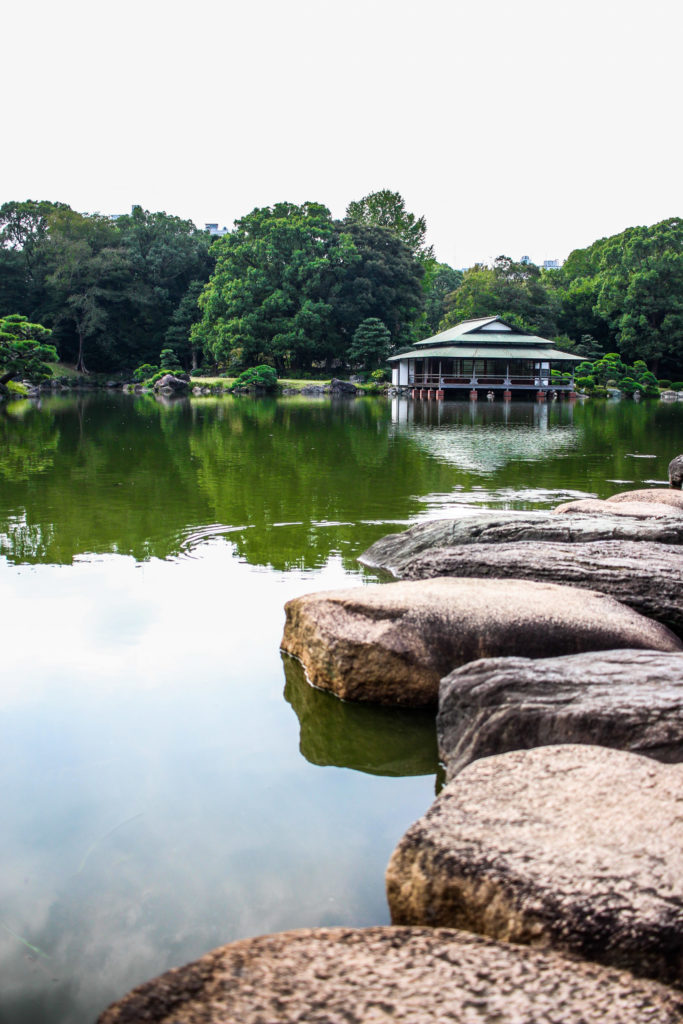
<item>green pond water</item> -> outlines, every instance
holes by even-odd
[[[0,591],[2,635],[0,702],[0,1024],[82,1024],[134,985],[235,938],[289,928],[388,922],[382,877],[391,851],[407,826],[428,808],[439,781],[433,716],[349,705],[309,688],[296,663],[279,654],[285,600],[312,590],[373,582],[355,559],[373,540],[424,518],[466,514],[481,506],[512,509],[545,508],[570,498],[665,483],[669,458],[683,450],[683,403],[441,404],[378,399],[197,399],[173,404],[109,393],[17,403],[0,410]]]

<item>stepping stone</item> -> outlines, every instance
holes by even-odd
[[[683,645],[668,629],[643,617],[612,598],[594,591],[527,581],[443,578],[400,582],[305,595],[287,602],[282,649],[300,660],[311,683],[344,699],[417,707],[437,703],[439,680],[454,668],[481,657],[514,656],[544,657],[625,647],[675,651],[683,649]]]
[[[673,489],[655,488],[648,488],[618,493],[606,499],[607,503],[620,503],[632,501],[659,504],[672,507],[683,512],[683,493]]]
[[[552,510],[553,514],[569,514],[582,513],[596,515],[624,516],[639,519],[648,519],[665,520],[669,518],[683,516],[683,508],[675,507],[670,504],[658,504],[650,500],[625,500],[618,502],[610,500],[592,499],[582,499],[561,504]]]
[[[248,939],[223,946],[191,964],[168,972],[136,989],[101,1015],[98,1024],[263,1024],[384,1024],[395,1021],[407,1024],[622,1024],[680,1024],[683,1001],[679,993],[653,982],[636,979],[628,973],[567,959],[556,954],[496,943],[447,929],[377,927],[364,929],[313,929]]]
[[[515,750],[558,744],[594,744],[642,754],[664,762],[683,762],[683,654],[636,650],[615,650],[544,659],[512,658],[483,659],[458,668],[441,681],[437,722],[440,755],[450,780],[468,764],[480,758]]]
[[[668,626],[683,637],[683,546],[620,540],[576,544],[524,541],[500,544],[473,544],[433,549],[415,557],[401,568],[402,579],[422,579],[443,576],[536,580],[596,590],[608,594],[639,612]]]
[[[643,518],[643,511],[639,503],[640,517],[626,516],[611,503],[606,509],[601,501],[596,515],[564,513],[560,518],[548,512],[533,512],[521,513],[492,511],[445,520],[434,520],[418,524],[398,534],[389,534],[371,545],[358,559],[369,568],[382,570],[400,579],[404,568],[415,556],[433,548],[475,543],[493,544],[523,541],[547,541],[573,543],[617,539],[675,544],[683,543],[683,521],[672,515],[657,519]]]
[[[683,765],[666,765],[634,754],[593,746],[567,745],[507,753],[473,762],[445,787],[426,815],[408,830],[393,853],[387,871],[387,890],[393,924],[459,927],[505,941],[557,949],[681,987],[683,977]]]

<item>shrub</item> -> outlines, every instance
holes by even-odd
[[[659,379],[658,383],[661,388],[665,389],[669,389],[672,385],[672,381],[667,379]]]
[[[167,372],[181,372],[182,369],[175,353],[172,349],[164,348],[160,354],[160,369],[164,370]]]
[[[671,389],[678,392],[679,391],[683,391],[683,382],[673,382],[671,385]]]
[[[377,383],[382,383],[390,381],[390,373],[385,369],[380,368],[375,370],[371,372],[370,376],[371,380]]]
[[[255,387],[267,390],[274,390],[277,384],[277,375],[274,368],[264,364],[243,371],[237,378],[234,385],[235,388]]]
[[[133,377],[136,382],[143,382],[151,378],[154,374],[159,372],[159,368],[145,362],[136,368],[133,373]]]

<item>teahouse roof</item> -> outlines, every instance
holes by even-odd
[[[389,361],[396,361],[401,359],[439,357],[444,358],[535,359],[540,361],[561,360],[580,362],[583,358],[557,349],[552,341],[520,331],[498,316],[463,321],[448,329],[417,343],[410,351],[391,357]]]

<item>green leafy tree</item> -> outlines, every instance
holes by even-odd
[[[26,377],[32,380],[44,379],[53,376],[50,367],[46,365],[48,361],[56,362],[58,357],[55,347],[48,342],[52,332],[42,325],[29,322],[26,316],[14,314],[0,318],[0,385],[6,385],[9,381],[18,376]]]
[[[101,353],[110,353],[117,341],[114,325],[116,307],[124,300],[131,277],[131,267],[112,222],[102,217],[88,217],[68,209],[56,211],[49,217],[49,236],[46,243],[47,262],[52,268],[46,279],[56,303],[55,326],[63,350],[73,355],[76,369],[82,373],[88,373],[85,359],[87,346]]]
[[[201,298],[203,318],[192,330],[193,341],[202,343],[212,359],[238,368],[272,360],[280,372],[293,367],[308,368],[313,359],[324,358],[334,351],[334,326],[328,297],[338,275],[356,257],[348,235],[337,232],[328,210],[319,204],[307,203],[301,206],[281,202],[270,208],[257,209],[236,223],[234,230],[214,243],[216,269]]]
[[[357,223],[341,225],[339,229],[345,231],[353,249],[353,258],[348,258],[336,275],[336,279],[328,297],[333,309],[333,323],[338,339],[337,351],[339,358],[345,359],[355,331],[362,321],[372,318],[380,320],[389,329],[393,349],[414,341],[414,325],[422,310],[424,299],[421,283],[424,273],[424,266],[413,257],[407,245],[390,229]]]
[[[348,350],[348,358],[366,370],[370,370],[385,362],[389,354],[391,346],[391,334],[383,322],[376,318],[367,318],[361,322],[354,333],[352,343]]]
[[[201,280],[192,280],[172,315],[164,337],[166,342],[179,356],[185,367],[194,370],[198,367],[201,348],[192,334],[192,328],[201,318],[201,311],[199,305],[199,299],[204,288],[205,282]]]
[[[125,292],[126,305],[121,307],[122,318],[127,320],[126,328],[128,343],[141,356],[149,358],[163,347],[165,341],[170,342],[178,353],[190,355],[188,343],[191,319],[182,345],[178,344],[178,334],[189,315],[189,308],[194,301],[193,312],[197,314],[196,300],[213,267],[213,260],[209,254],[211,239],[190,221],[162,212],[150,212],[136,205],[130,214],[119,217],[115,225],[119,243],[125,252],[130,265],[130,276]],[[171,327],[176,328],[173,338],[165,337]],[[180,313],[180,306],[190,292],[187,304]]]
[[[683,365],[683,219],[673,217],[650,228],[641,227],[631,228],[605,245],[601,256],[600,288],[595,309],[608,321],[623,359],[643,358],[651,363],[655,372],[673,370]]]
[[[9,201],[0,206],[0,248],[15,255],[13,262],[20,269],[22,281],[22,304],[26,313],[36,316],[40,307],[45,307],[44,281],[47,271],[45,256],[45,243],[48,237],[50,219],[58,210],[69,211],[68,204],[28,200],[23,202]]]
[[[500,315],[521,329],[547,337],[555,337],[558,333],[557,317],[558,301],[556,294],[549,286],[541,270],[533,264],[517,263],[505,256],[499,256],[491,267],[479,264],[465,271],[461,285],[448,297],[449,310],[440,326],[443,330],[464,320]]]
[[[449,307],[447,302],[455,300],[453,294],[462,283],[463,279],[463,272],[435,260],[427,260],[424,265],[425,273],[422,284],[424,296],[424,310],[416,325],[416,332],[424,337],[430,336],[438,332],[439,326]]]
[[[387,190],[381,190],[367,195],[358,201],[351,202],[346,211],[346,221],[376,227],[384,227],[393,232],[409,249],[414,257],[422,261],[434,259],[433,248],[426,244],[426,221],[424,216],[418,217],[406,210],[404,200],[400,193]]]
[[[274,390],[277,384],[277,374],[274,368],[264,364],[243,371],[235,381],[234,387],[237,388],[253,387],[269,391]]]

